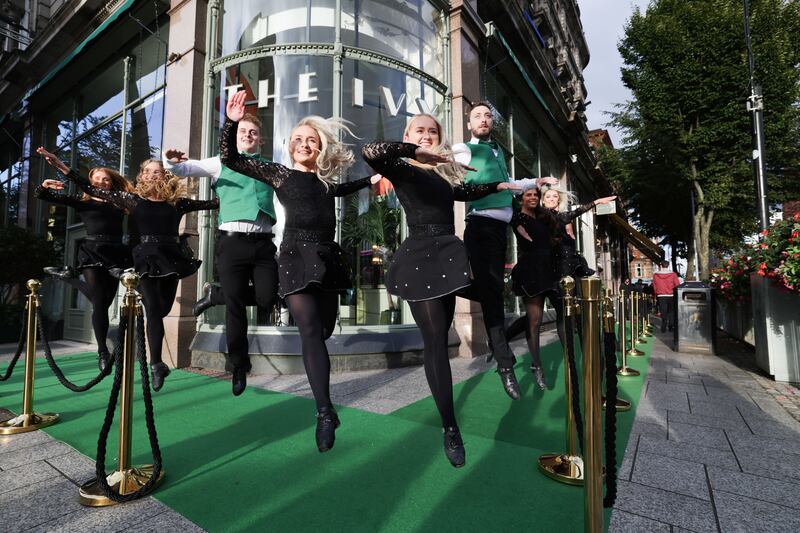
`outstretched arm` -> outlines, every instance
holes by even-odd
[[[178,199],[175,205],[176,209],[181,213],[185,213],[202,210],[213,210],[219,208],[219,199],[217,198],[206,200],[196,200],[184,197]]]
[[[221,163],[219,157],[214,157],[198,160],[188,159],[183,151],[175,149],[167,149],[162,154],[162,160],[165,170],[171,171],[174,175],[182,177],[208,177],[215,181],[219,176],[221,172]]]
[[[560,220],[566,223],[580,216],[593,208],[597,205],[611,203],[617,196],[610,196],[608,197],[598,198],[589,203],[580,206],[574,210],[569,212],[559,213],[557,215]]]
[[[346,182],[333,184],[330,188],[333,196],[340,197],[351,194],[380,181],[380,175],[375,175],[359,179]]]
[[[507,182],[493,182],[495,183],[477,184],[466,183],[458,185],[454,187],[454,199],[457,201],[473,201],[503,190],[509,190],[514,189],[514,185]]]
[[[82,194],[69,194],[65,192],[57,192],[64,190],[64,184],[60,181],[51,179],[47,179],[34,190],[34,195],[37,199],[48,202],[75,208],[83,207],[85,204],[82,200]]]
[[[406,179],[412,175],[413,171],[412,166],[403,158],[415,158],[415,154],[418,146],[410,143],[394,142],[376,142],[365,145],[362,149],[362,155],[365,161],[374,169],[382,175],[391,180],[398,180]]]

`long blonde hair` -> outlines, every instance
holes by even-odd
[[[330,118],[326,119],[320,116],[311,115],[303,118],[292,128],[292,133],[302,126],[308,126],[315,130],[320,139],[320,149],[316,161],[316,173],[319,179],[327,185],[334,184],[334,176],[343,174],[355,161],[355,156],[345,143],[339,141],[339,134],[343,132],[355,137],[345,121],[339,118]],[[293,145],[290,141],[287,146],[289,157],[293,162]]]
[[[152,196],[155,196],[173,205],[177,202],[178,199],[186,195],[186,188],[181,178],[174,176],[170,171],[164,171],[164,178],[146,182],[141,180],[145,167],[152,163],[158,163],[163,168],[163,164],[161,160],[157,159],[147,159],[140,164],[140,168],[135,180],[135,187],[133,192],[141,197],[146,199]]]
[[[447,138],[441,123],[435,116],[425,113],[413,115],[407,124],[402,138],[405,140],[415,120],[422,117],[430,118],[435,124],[437,128],[439,137],[439,144],[429,149],[435,153],[448,156],[450,161],[446,163],[441,163],[436,165],[424,164],[413,159],[409,159],[409,163],[422,168],[432,169],[437,174],[448,182],[452,187],[463,182],[464,173],[461,168],[454,160],[452,156],[452,148]]]
[[[569,205],[576,202],[577,198],[575,194],[571,192],[554,185],[545,185],[540,186],[540,202],[543,206],[545,192],[554,191],[559,195],[559,203],[557,211],[561,212],[568,211]]]

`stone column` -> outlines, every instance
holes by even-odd
[[[202,118],[207,0],[171,0],[168,55],[166,73],[166,89],[164,109],[164,120],[163,147],[180,149],[187,152],[190,158],[199,158],[201,150]],[[189,346],[196,330],[196,320],[191,311],[192,304],[196,301],[196,276],[190,276],[179,283],[175,302],[168,316],[164,319],[165,333],[163,352],[164,361],[171,367],[184,367],[189,365],[191,360]],[[180,231],[191,235],[190,244],[196,253],[198,248],[197,213],[190,213],[183,218]],[[190,196],[197,197],[198,185],[196,180],[189,179],[187,185]]]

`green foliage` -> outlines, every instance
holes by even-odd
[[[341,229],[341,240],[345,248],[361,250],[365,242],[370,246],[375,244],[394,250],[399,242],[400,214],[400,209],[389,205],[386,196],[376,196],[370,200],[368,212],[358,215],[359,195],[352,195],[347,204]]]
[[[644,13],[637,11],[628,22],[619,48],[625,64],[622,70],[623,83],[633,92],[633,100],[612,113],[612,122],[625,132],[625,146],[617,156],[602,155],[603,164],[613,170],[609,173],[646,233],[653,236],[667,236],[671,242],[691,240],[691,190],[697,193],[697,208],[705,213],[710,227],[709,239],[712,247],[732,249],[755,228],[755,188],[750,159],[752,155],[750,115],[746,110],[749,82],[741,2],[732,0],[653,0]],[[800,196],[799,154],[800,133],[800,41],[796,38],[800,25],[800,3],[796,0],[751,0],[751,31],[757,82],[764,88],[766,155],[771,203]]]
[[[43,267],[55,264],[57,257],[52,245],[46,238],[27,229],[14,225],[0,227],[0,255],[3,259],[0,263],[0,303],[11,303],[16,300],[19,287],[24,287],[25,282],[31,278],[41,278]]]

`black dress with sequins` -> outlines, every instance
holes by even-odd
[[[378,172],[392,182],[400,202],[404,209],[409,229],[409,237],[402,242],[393,256],[386,277],[387,291],[410,302],[428,300],[456,292],[470,285],[469,263],[464,243],[454,234],[454,201],[473,201],[497,192],[497,183],[474,185],[461,184],[453,186],[431,169],[412,165],[402,158],[414,158],[417,145],[397,142],[393,143],[374,143],[366,145],[362,152],[367,163]]]
[[[285,209],[284,233],[277,259],[279,276],[279,296],[283,298],[288,295],[302,291],[312,286],[326,291],[343,292],[352,287],[351,270],[339,245],[334,241],[336,224],[335,198],[350,194],[370,185],[370,177],[343,183],[323,183],[315,173],[294,170],[277,163],[242,157],[236,148],[236,135],[237,123],[226,119],[220,141],[220,161],[230,169],[272,186],[278,199]]]
[[[219,205],[218,199],[208,200],[194,200],[187,198],[180,198],[174,203],[150,201],[132,193],[117,191],[110,191],[94,187],[84,178],[73,170],[66,176],[83,190],[92,196],[104,199],[118,208],[127,210],[135,222],[141,235],[141,242],[132,249],[134,268],[141,277],[161,277],[174,276],[182,278],[192,275],[197,271],[202,261],[195,259],[190,248],[179,240],[179,224],[182,216],[191,211],[218,209]]]
[[[585,260],[577,252],[575,239],[569,236],[566,231],[566,226],[579,216],[590,210],[594,207],[593,203],[589,203],[580,206],[573,211],[567,212],[556,213],[556,217],[561,233],[561,242],[556,251],[556,260],[560,278],[568,275],[576,278],[591,276],[595,272],[587,267]]]
[[[98,201],[91,198],[84,200],[82,194],[68,194],[40,186],[34,190],[34,196],[40,200],[73,208],[85,225],[87,235],[78,248],[76,269],[81,270],[85,268],[129,268],[132,264],[131,249],[127,244],[123,244],[123,223],[124,213],[113,205],[107,202]]]

